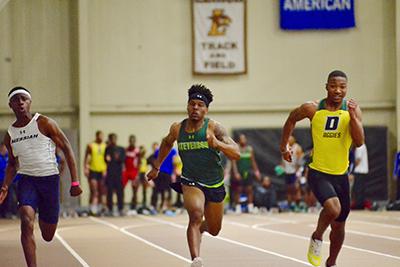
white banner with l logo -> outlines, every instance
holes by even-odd
[[[246,0],[192,0],[193,49],[193,72],[196,74],[241,74],[246,73]]]

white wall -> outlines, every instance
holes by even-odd
[[[298,103],[299,101],[321,97],[322,87],[328,72],[335,68],[342,69],[348,73],[351,87],[351,94],[361,102],[378,102],[391,101],[395,98],[394,47],[394,1],[376,1],[372,0],[356,1],[357,28],[339,31],[307,31],[303,32],[283,31],[279,30],[278,1],[252,0],[248,2],[248,40],[249,74],[241,76],[218,77],[204,76],[193,77],[191,73],[191,32],[190,1],[175,0],[119,1],[98,0],[89,2],[89,26],[90,89],[92,93],[91,106],[114,109],[116,105],[146,107],[146,105],[179,106],[185,101],[185,90],[194,81],[202,81],[214,89],[217,101],[223,99],[220,104],[234,109],[239,106]],[[286,94],[290,94],[290,99],[282,98]],[[150,90],[156,94],[147,94]]]
[[[278,1],[248,0],[248,75],[222,77],[204,76],[193,76],[191,68],[191,28],[190,1],[174,0],[120,1],[88,1],[88,36],[89,80],[91,96],[90,103],[92,117],[91,130],[111,128],[125,137],[133,131],[137,134],[139,142],[149,145],[151,140],[159,139],[171,122],[183,116],[186,102],[186,90],[192,83],[201,82],[212,88],[216,99],[209,109],[227,128],[246,126],[264,127],[281,125],[289,109],[307,100],[318,99],[325,96],[324,85],[328,73],[334,69],[343,69],[349,76],[349,97],[354,97],[363,106],[365,124],[387,125],[394,136],[395,121],[386,118],[395,116],[395,51],[394,40],[395,22],[394,1],[376,1],[372,0],[356,1],[356,28],[342,31],[283,31],[279,29]],[[161,126],[150,131],[146,126],[154,124]],[[144,116],[155,112],[154,116]]]
[[[64,1],[34,0],[36,1],[14,0],[7,4],[0,14],[0,85],[1,91],[0,112],[1,116],[0,127],[4,129],[12,119],[11,113],[8,108],[7,93],[13,87],[19,85],[27,87],[31,90],[33,97],[32,108],[43,113],[59,117],[61,127],[74,127],[76,119],[77,93],[76,82],[73,77],[77,70],[73,70],[76,59],[73,58],[74,41],[71,36],[71,3]]]

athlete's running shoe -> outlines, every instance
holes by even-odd
[[[314,266],[320,266],[321,264],[321,254],[322,244],[323,244],[322,240],[319,240],[311,238],[310,241],[307,257],[308,257],[308,261]]]
[[[203,262],[201,258],[200,257],[196,257],[195,260],[194,258],[191,264],[191,267],[203,267]]]

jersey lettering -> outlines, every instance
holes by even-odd
[[[334,117],[328,116],[327,119],[325,127],[325,130],[329,131],[336,130],[338,127],[339,121],[339,117],[335,116]]]

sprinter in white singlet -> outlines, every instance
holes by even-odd
[[[59,212],[59,173],[56,160],[56,147],[63,151],[71,174],[71,187],[70,192],[71,196],[79,196],[82,192],[79,183],[74,155],[70,144],[65,135],[53,120],[37,113],[33,115],[30,113],[31,99],[30,91],[22,87],[15,87],[8,93],[9,105],[15,114],[16,120],[10,127],[4,139],[4,143],[8,149],[9,159],[3,184],[0,190],[0,205],[7,195],[9,186],[17,173],[21,178],[18,183],[17,192],[21,222],[21,241],[27,265],[30,267],[37,266],[36,259],[36,248],[34,234],[35,214],[38,210],[40,228],[43,239],[48,242],[53,239],[57,227]]]

